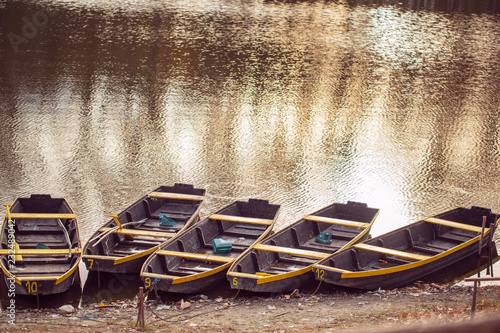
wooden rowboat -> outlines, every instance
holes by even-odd
[[[137,201],[117,215],[111,215],[112,219],[96,231],[86,244],[83,251],[83,260],[88,270],[112,273],[139,273],[142,266],[147,257],[177,234],[185,230],[192,224],[199,221],[199,214],[204,198],[205,190],[196,188],[189,184],[176,184],[172,186],[162,186]]]
[[[0,264],[9,292],[15,287],[15,294],[22,295],[43,295],[61,293],[67,291],[72,285],[78,275],[78,267],[81,257],[81,245],[80,234],[76,216],[66,200],[61,198],[53,198],[49,195],[39,195],[33,194],[28,198],[17,198],[12,205],[5,205],[7,211],[0,234]]]
[[[472,207],[472,209],[458,208],[416,222],[336,253],[321,261],[313,267],[315,279],[335,285],[368,290],[389,289],[403,286],[420,279],[427,279],[446,270],[450,274],[455,272],[458,278],[462,273],[460,269],[467,260],[478,260],[479,247],[481,242],[482,246],[481,251],[486,251],[487,240],[494,231],[499,221],[497,215],[492,213],[490,209],[478,207]]]
[[[178,293],[196,293],[206,290],[213,284],[224,281],[227,270],[233,261],[254,243],[262,239],[271,231],[279,212],[280,205],[272,205],[264,200],[251,199],[247,202],[237,201],[220,210],[177,236],[155,253],[145,262],[141,272],[141,278],[144,282],[146,288]]]
[[[283,292],[297,289],[314,280],[312,269],[313,265],[331,254],[363,240],[367,238],[372,225],[379,213],[379,209],[369,208],[365,203],[348,202],[347,204],[335,203],[306,216],[253,246],[232,264],[228,272],[227,277],[233,289],[241,289],[256,292]]]

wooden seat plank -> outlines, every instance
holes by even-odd
[[[261,244],[256,244],[253,248],[257,250],[261,250],[266,251],[282,253],[300,256],[310,257],[312,258],[321,259],[325,258],[331,254],[314,251],[293,248]]]
[[[229,263],[235,260],[235,258],[233,257],[218,256],[214,255],[206,254],[194,253],[182,252],[163,250],[157,250],[157,255],[173,256],[191,259],[195,259],[211,261],[227,263]]]
[[[76,218],[76,214],[66,213],[68,214],[60,213],[10,213],[10,218],[13,219],[74,219]]]
[[[326,223],[341,225],[354,227],[363,228],[368,228],[370,225],[370,223],[366,223],[360,222],[341,219],[324,217],[322,216],[309,215],[305,217],[304,216],[304,220]]]
[[[157,192],[152,192],[147,195],[152,198],[173,199],[185,200],[198,201],[203,201],[205,197],[203,196],[194,195],[177,193]]]
[[[437,224],[450,227],[453,228],[466,230],[475,232],[480,233],[482,232],[482,228],[477,226],[474,226],[457,222],[450,221],[442,219],[431,217],[424,219],[423,221],[430,223]],[[485,228],[485,232],[486,232],[490,229],[489,228]]]
[[[360,243],[362,244],[358,244],[354,245],[354,247],[359,249],[376,252],[394,256],[404,258],[416,260],[424,260],[430,258],[429,256],[422,255],[391,249],[372,245],[366,244]]]
[[[14,250],[4,249],[0,249],[0,255],[15,255],[13,254],[22,255],[68,255],[70,250],[70,249],[21,249],[15,250],[14,254]],[[77,254],[81,253],[81,249],[79,248],[75,248],[71,250],[71,254]]]
[[[233,222],[247,223],[258,224],[267,225],[271,225],[273,222],[273,220],[268,219],[254,218],[238,216],[229,215],[217,214],[212,214],[210,217],[211,220],[217,220]]]
[[[119,234],[133,236],[145,236],[163,238],[170,238],[176,235],[175,233],[160,232],[144,230],[130,229],[122,228],[124,229],[117,229],[112,232],[115,234]],[[98,230],[101,232],[106,232],[114,228],[104,227]]]

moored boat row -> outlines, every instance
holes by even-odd
[[[82,260],[89,271],[117,273],[139,274],[146,288],[177,293],[200,293],[227,279],[231,288],[260,292],[281,292],[292,291],[316,280],[330,285],[363,289],[388,289],[403,286],[445,270],[452,273],[466,262],[477,262],[479,254],[487,252],[496,256],[495,244],[484,240],[490,239],[499,222],[498,216],[485,207],[457,208],[413,223],[371,239],[369,233],[379,213],[378,209],[356,202],[334,203],[304,217],[273,234],[272,232],[281,207],[264,200],[254,199],[234,202],[201,220],[200,215],[206,191],[185,183],[173,186],[161,186],[115,215],[94,233],[82,249],[76,215],[64,199],[52,198],[48,195],[32,195],[28,198],[18,198],[12,206],[6,205],[6,214],[0,235],[0,265],[6,284],[15,281],[17,294],[39,295],[63,292],[69,288],[75,279],[78,263]]]

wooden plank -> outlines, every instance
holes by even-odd
[[[194,195],[177,193],[157,192],[152,192],[147,195],[152,198],[173,199],[184,200],[199,201],[203,201],[205,197],[203,196]]]
[[[366,223],[347,220],[341,219],[324,217],[322,216],[309,215],[303,218],[305,220],[334,224],[348,226],[362,228],[366,228],[370,227],[370,223]]]
[[[21,249],[15,250],[14,254],[14,250],[4,249],[0,249],[0,255],[12,255],[16,254],[21,255],[68,255],[70,250],[68,249]],[[73,248],[75,249],[71,249],[71,254],[77,254],[81,253],[81,249],[79,248]]]
[[[330,255],[329,253],[325,253],[313,251],[294,248],[285,247],[269,245],[261,244],[256,244],[253,248],[256,250],[260,250],[274,252],[283,253],[293,255],[309,257],[319,259],[323,259]]]
[[[213,220],[217,220],[233,222],[249,223],[256,224],[267,225],[271,225],[273,222],[273,220],[267,219],[253,218],[237,216],[230,215],[214,214],[209,217],[209,218]]]
[[[72,214],[68,213],[69,214],[49,213],[10,213],[10,218],[13,219],[74,219],[76,218],[76,214]]]
[[[267,273],[259,272],[255,274],[238,272],[237,272],[232,271],[227,273],[227,276],[235,277],[248,278],[253,279],[257,279],[272,275]]]
[[[431,217],[424,219],[423,221],[430,223],[442,225],[458,229],[461,229],[479,233],[483,232],[482,231],[482,227],[473,226],[466,224],[455,222],[437,218]],[[485,232],[489,230],[489,228],[485,228]]]
[[[144,230],[130,229],[116,229],[116,230],[112,232],[115,234],[119,234],[133,236],[145,236],[163,238],[170,238],[176,235],[175,233],[157,232]],[[101,232],[106,232],[115,228],[104,227],[98,230]]]
[[[463,281],[468,282],[473,282],[478,281],[476,282],[491,281],[500,281],[500,277],[477,277],[473,278],[467,278]]]
[[[320,270],[337,272],[338,273],[353,273],[353,271],[345,270],[340,268],[329,266],[322,265],[318,264],[319,265],[315,265],[313,269]]]
[[[409,259],[418,260],[424,260],[430,258],[430,256],[421,255],[402,251],[375,246],[361,243],[353,246],[359,249],[371,251],[390,255]]]
[[[233,257],[218,256],[205,254],[195,253],[179,252],[175,251],[159,250],[155,253],[159,255],[173,256],[186,258],[193,259],[205,260],[209,261],[222,262],[228,263],[233,261],[236,259]]]

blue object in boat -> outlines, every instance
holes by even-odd
[[[215,253],[226,253],[231,251],[232,249],[232,245],[230,242],[223,239],[217,238],[215,238],[212,243],[212,247]]]
[[[330,233],[324,232],[320,232],[320,233],[316,238],[317,241],[324,244],[330,244],[332,241],[332,234]]]
[[[51,248],[43,243],[40,242],[36,244],[36,249],[49,249]]]
[[[176,226],[176,222],[175,221],[164,214],[161,214],[160,217],[160,226],[174,227]]]

